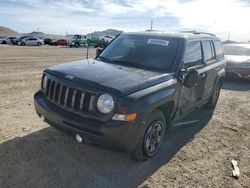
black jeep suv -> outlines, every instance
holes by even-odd
[[[200,107],[205,106],[209,108],[215,108],[219,96],[220,90],[225,73],[225,62],[220,39],[211,34],[197,33],[187,33],[183,32],[174,34],[154,31],[146,32],[123,33],[111,42],[103,51],[99,50],[95,59],[82,60],[55,66],[45,70],[42,77],[41,88],[34,96],[35,106],[38,116],[52,126],[66,130],[74,134],[78,142],[93,143],[109,148],[130,152],[133,158],[137,160],[145,160],[156,155],[164,141],[167,129],[171,122],[182,118],[189,113]]]

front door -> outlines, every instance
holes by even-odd
[[[187,75],[188,74],[192,71],[197,71],[198,73],[199,78],[194,86],[190,88],[185,86],[182,84],[181,88],[181,92],[179,100],[180,113],[182,117],[183,116],[194,110],[197,107],[202,104],[204,97],[205,85],[207,77],[207,75],[204,68],[205,65],[203,59],[202,50],[202,46],[201,41],[189,41],[186,45],[186,46],[183,58],[183,64],[181,74],[183,81]]]

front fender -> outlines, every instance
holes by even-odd
[[[177,96],[176,91],[178,86],[177,81],[176,79],[171,79],[169,80],[161,83],[151,87],[142,90],[131,94],[127,96],[123,99],[119,100],[118,104],[118,109],[123,107],[127,107],[128,113],[137,113],[139,117],[140,116],[146,116],[154,110],[163,105],[171,101],[172,102],[173,101],[175,105],[173,106],[177,106],[176,105],[175,101],[177,100]]]

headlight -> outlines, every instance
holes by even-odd
[[[100,95],[100,96],[97,101],[97,106],[98,110],[102,113],[109,113],[113,110],[114,106],[114,100],[112,96],[108,94],[104,94]]]
[[[41,85],[43,90],[45,90],[47,86],[47,77],[48,76],[44,75],[42,81],[42,85]]]

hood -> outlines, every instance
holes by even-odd
[[[56,66],[49,68],[45,71],[56,76],[61,77],[65,79],[69,78],[73,81],[81,84],[97,88],[97,89],[109,91],[114,93],[118,95],[125,95],[154,85],[168,80],[173,78],[173,73],[162,73],[156,72],[135,68],[127,67],[103,62],[96,60],[91,59],[85,60],[76,61]]]

